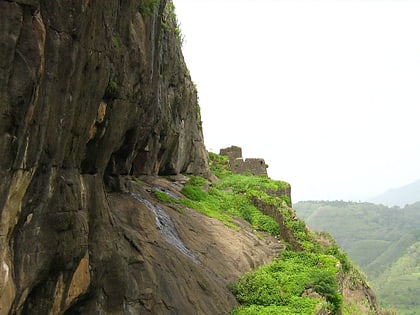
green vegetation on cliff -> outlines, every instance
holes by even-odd
[[[338,315],[342,302],[342,297],[338,290],[337,274],[339,269],[337,264],[338,260],[333,256],[304,252],[295,252],[287,250],[281,253],[280,257],[271,263],[241,277],[236,285],[232,288],[242,306],[234,310],[232,314],[237,315],[262,314],[284,314],[288,315],[313,314],[324,307]]]
[[[359,301],[343,298],[343,289],[354,290],[367,287],[364,277],[328,234],[316,234],[309,230],[303,221],[297,218],[291,206],[287,188],[289,184],[281,181],[272,180],[266,176],[239,175],[231,172],[227,158],[210,152],[210,168],[219,180],[210,183],[201,177],[192,176],[181,191],[186,198],[177,199],[169,197],[163,193],[155,192],[160,201],[185,205],[211,217],[217,218],[229,226],[238,229],[233,218],[238,216],[249,222],[256,231],[266,232],[275,236],[286,245],[286,249],[269,264],[261,267],[242,276],[237,283],[229,285],[241,306],[231,312],[235,315],[266,314],[312,315],[320,313],[339,314],[342,309],[345,314],[370,314],[371,310],[367,312],[360,311],[358,304]]]
[[[386,306],[390,305],[398,309],[400,314],[409,315],[420,313],[420,306],[418,298],[420,294],[420,261],[418,252],[420,241],[420,203],[405,206],[404,208],[387,206],[370,203],[363,203],[336,201],[305,201],[293,205],[296,211],[307,223],[313,230],[325,230],[332,234],[340,245],[361,268],[367,275],[379,298],[379,304]]]

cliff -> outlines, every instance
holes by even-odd
[[[185,173],[209,175],[207,156],[204,146],[196,91],[182,57],[180,39],[172,3],[165,1],[88,1],[22,0],[0,2],[0,149],[2,153],[0,164],[0,207],[1,211],[0,256],[2,266],[0,270],[1,314],[20,312],[35,314],[61,313],[83,295],[86,304],[94,300],[98,305],[109,304],[108,310],[114,310],[123,304],[123,297],[130,297],[134,302],[141,299],[130,291],[137,291],[130,283],[130,266],[123,270],[117,270],[118,261],[132,259],[120,251],[130,243],[123,238],[110,202],[110,193],[124,190],[121,175],[167,175]],[[114,281],[122,285],[111,292],[105,287]]]
[[[290,207],[290,186],[277,183],[275,189],[268,188],[267,193],[280,192],[276,197],[286,209],[276,220],[262,214],[255,206],[269,214],[273,211],[254,191],[253,199],[248,199],[246,191],[233,192],[234,183],[216,188],[216,184],[205,180],[213,177],[203,140],[197,94],[181,54],[181,38],[172,2],[163,0],[91,1],[18,0],[0,2],[0,174],[0,314],[227,314],[239,304],[227,286],[246,272],[269,262],[285,249],[285,241],[290,242],[298,250],[304,249],[300,239],[286,228],[294,224],[294,213]],[[229,200],[239,200],[241,204],[229,204]],[[225,203],[216,208],[223,195]],[[302,236],[310,232],[304,228]],[[197,175],[190,179],[184,175]],[[297,221],[301,230],[303,222]]]

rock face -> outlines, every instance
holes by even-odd
[[[206,151],[203,142],[196,91],[183,61],[172,2],[164,1],[136,1],[128,0],[93,1],[18,0],[0,2],[0,175],[0,314],[70,314],[105,313],[109,314],[136,313],[138,309],[149,309],[155,288],[143,284],[139,271],[149,266],[141,260],[135,242],[124,234],[124,229],[117,225],[116,198],[113,194],[124,189],[121,178],[125,175],[163,175],[190,173],[205,176],[209,174]],[[170,305],[161,305],[170,314]]]

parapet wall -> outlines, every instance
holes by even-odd
[[[221,149],[220,151],[220,155],[228,156],[231,170],[235,173],[242,174],[263,175],[268,176],[267,171],[267,166],[263,158],[248,158],[243,160],[241,147],[235,146],[230,147]]]

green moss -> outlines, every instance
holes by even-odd
[[[110,80],[106,89],[104,97],[108,99],[114,99],[118,97],[118,85],[116,81],[112,80]]]
[[[113,37],[112,35],[112,41],[114,48],[119,49],[120,47],[120,43],[118,37],[114,35]]]
[[[166,193],[158,190],[154,190],[153,192],[156,198],[160,201],[165,203],[169,203],[176,202],[177,200]]]

